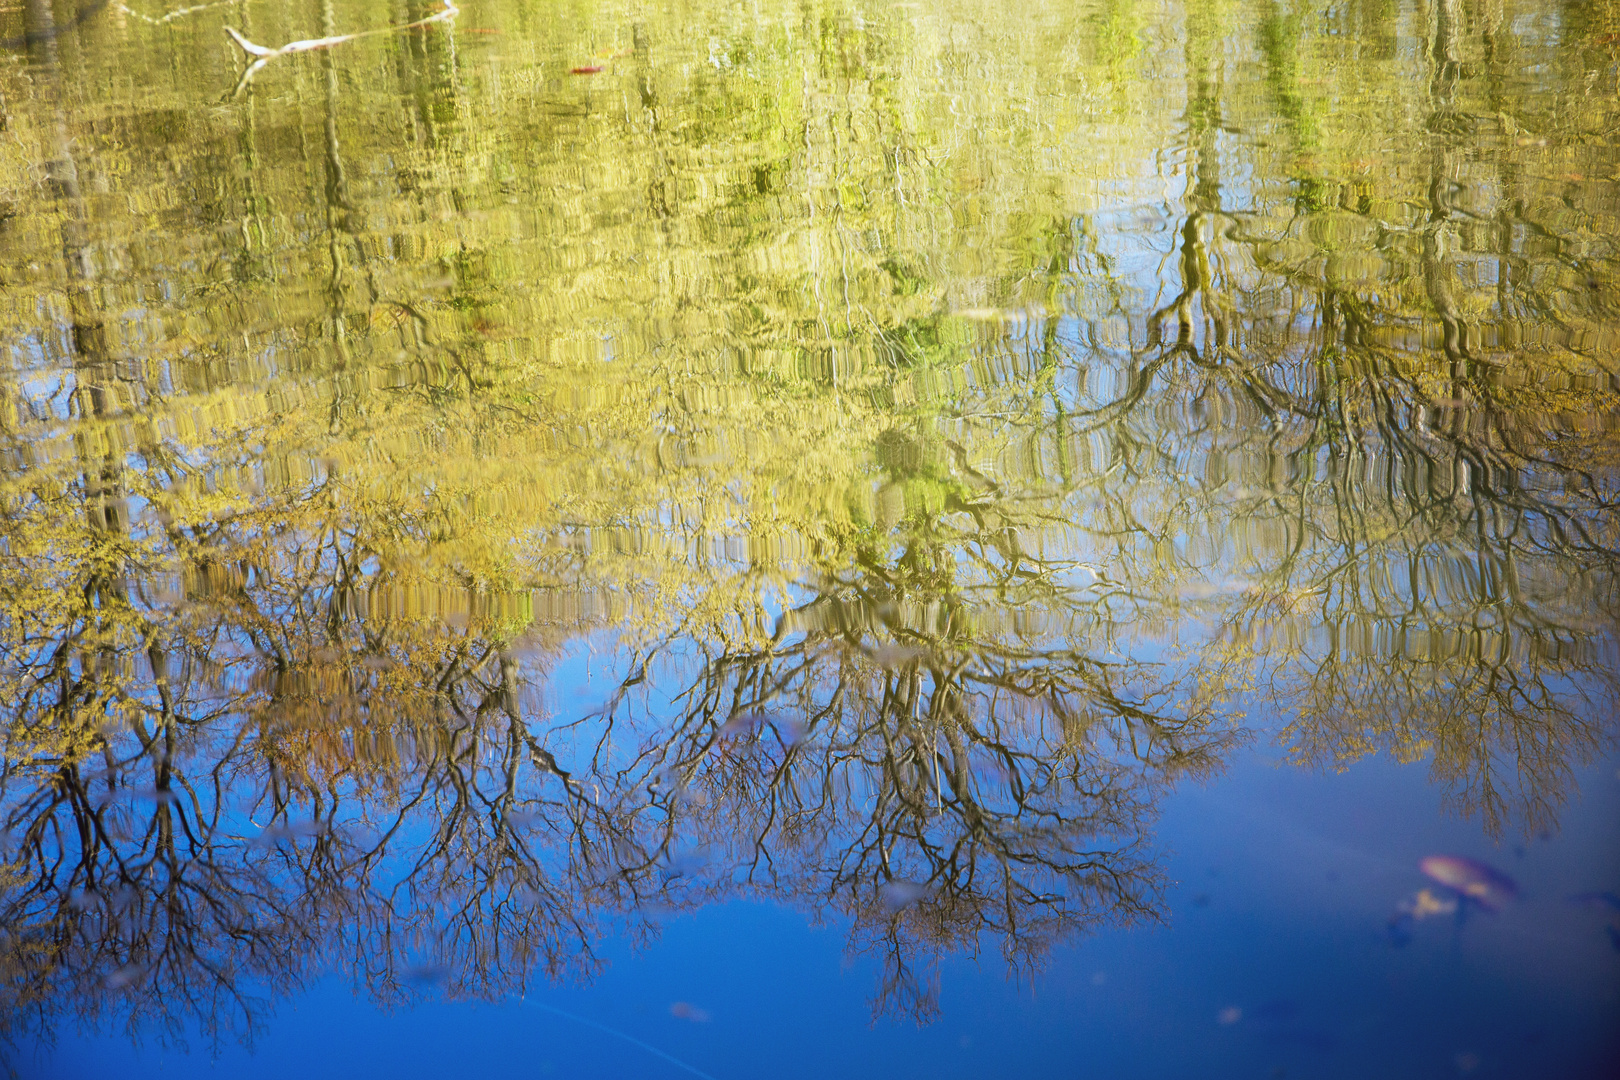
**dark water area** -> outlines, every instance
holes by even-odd
[[[0,1058],[17,1076],[519,1074],[578,1076],[1610,1077],[1620,1073],[1620,4],[1503,0],[854,4],[206,3],[189,7],[33,1],[0,10]]]

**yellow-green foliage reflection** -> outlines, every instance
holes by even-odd
[[[1069,934],[1158,913],[1151,819],[1170,784],[1211,774],[1256,731],[1308,766],[1341,767],[1376,750],[1429,762],[1460,808],[1494,831],[1554,825],[1573,769],[1612,739],[1617,608],[1617,217],[1612,4],[1455,3],[1262,3],[916,4],[470,5],[453,19],[273,59],[232,97],[245,65],[222,27],[269,44],[415,23],[440,7],[248,2],[154,22],[119,4],[82,21],[42,3],[0,17],[21,43],[0,64],[0,668],[8,853],[3,872],[7,1011],[95,1008],[138,973],[186,989],[136,1010],[250,1027],[257,1004],[218,1005],[237,967],[275,994],[316,954],[349,956],[380,995],[405,994],[410,957],[433,953],[461,993],[500,994],[534,970],[589,969],[594,938],[666,909],[745,892],[841,913],[888,959],[877,1005],[929,1014],[929,958],[987,934],[1018,965]],[[593,661],[611,689],[577,699],[559,673]],[[398,864],[414,867],[409,903],[381,886]]]

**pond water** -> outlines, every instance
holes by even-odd
[[[171,9],[133,0],[30,0],[0,10],[0,1058],[20,1076],[545,1074],[586,1077],[1612,1077],[1620,1067],[1620,2],[1280,0],[485,2],[232,0]]]

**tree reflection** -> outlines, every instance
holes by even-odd
[[[288,123],[257,80],[245,105],[194,117],[196,147],[170,147],[152,117],[130,125],[132,150],[96,142],[62,102],[94,80],[60,77],[50,4],[28,4],[29,38],[48,99],[18,112],[51,189],[27,227],[49,228],[61,334],[46,341],[33,305],[7,309],[0,401],[0,638],[3,1012],[17,1031],[113,1017],[138,1030],[250,1036],[271,1003],[335,967],[386,1002],[424,991],[499,998],[532,978],[588,975],[604,935],[645,936],[669,912],[749,896],[836,916],[882,964],[876,1011],[930,1017],[939,956],[984,946],[1025,972],[1060,941],[1162,913],[1153,816],[1172,784],[1218,771],[1254,710],[1299,763],[1335,768],[1376,750],[1430,763],[1459,806],[1495,831],[1553,826],[1575,767],[1612,740],[1619,603],[1613,257],[1608,193],[1535,173],[1538,97],[1510,79],[1512,13],[1469,18],[1450,0],[1421,9],[1421,72],[1367,93],[1358,64],[1320,64],[1338,96],[1414,117],[1379,176],[1355,160],[1372,122],[1344,120],[1302,57],[1361,40],[1377,65],[1404,63],[1387,4],[1336,5],[1359,32],[1333,35],[1273,4],[1253,30],[1223,6],[1192,0],[1173,56],[1185,74],[1183,100],[1155,111],[1177,163],[1126,192],[1157,207],[1141,227],[1102,199],[1161,150],[1157,135],[1008,105],[1026,67],[1101,115],[1153,95],[1127,76],[1142,40],[1124,7],[1086,24],[1083,48],[1044,23],[1006,61],[827,4],[806,6],[803,26],[708,38],[656,12],[627,31],[637,90],[612,109],[515,61],[498,104],[468,84],[450,33],[388,39],[396,86],[366,100],[340,74],[372,45],[276,73],[310,82],[304,121]],[[122,276],[96,185],[168,158],[211,179],[145,281]],[[1571,153],[1594,154],[1613,117],[1584,93],[1559,104]],[[583,648],[613,689],[587,705],[568,686]],[[981,124],[1034,147],[1012,170],[977,141]],[[707,63],[664,63],[689,38],[714,48]],[[36,257],[0,218],[8,265]],[[1250,48],[1258,80],[1237,82],[1236,48]],[[276,22],[273,41],[316,32]]]
[[[929,622],[898,567],[841,581],[787,617],[769,644],[675,662],[672,643],[640,658],[604,708],[567,723],[544,721],[511,651],[471,633],[402,632],[378,651],[366,626],[318,647],[262,644],[254,678],[203,678],[151,661],[165,703],[160,724],[104,730],[96,756],[12,765],[7,776],[7,1014],[49,1031],[64,1007],[86,1016],[127,1011],[130,1027],[251,1032],[261,1008],[335,962],[383,1000],[411,993],[413,980],[438,982],[455,995],[500,996],[539,971],[552,978],[590,970],[602,934],[650,929],[649,914],[747,894],[847,916],[858,947],[882,951],[885,973],[876,1008],[928,1017],[934,1008],[929,970],[941,952],[995,940],[1011,965],[1035,965],[1054,942],[1104,923],[1155,917],[1160,880],[1145,835],[1157,793],[1176,773],[1213,767],[1233,733],[1213,734],[1210,716],[1174,718],[1129,688],[1129,665],[1099,663],[1074,650],[974,633],[963,610]],[[670,709],[656,707],[651,666],[696,673]]]
[[[1234,520],[1273,526],[1280,541],[1253,565],[1255,586],[1225,619],[1229,640],[1270,653],[1264,667],[1276,705],[1293,718],[1279,736],[1299,761],[1335,767],[1380,748],[1408,761],[1427,757],[1460,811],[1481,816],[1488,830],[1552,828],[1575,765],[1587,762],[1614,737],[1606,723],[1620,692],[1614,630],[1620,611],[1620,559],[1615,542],[1615,459],[1608,431],[1618,403],[1614,373],[1581,339],[1607,317],[1591,291],[1564,288],[1573,264],[1563,253],[1515,238],[1540,230],[1513,191],[1523,184],[1503,176],[1496,205],[1467,205],[1464,162],[1476,150],[1478,125],[1498,121],[1459,89],[1465,30],[1457,5],[1441,3],[1429,11],[1425,217],[1404,229],[1380,222],[1354,184],[1341,184],[1336,206],[1318,178],[1298,182],[1309,198],[1297,215],[1318,246],[1313,258],[1276,258],[1280,248],[1245,214],[1231,239],[1287,290],[1288,319],[1254,318],[1239,384],[1262,407],[1268,431],[1261,482],[1232,508]],[[1413,284],[1393,291],[1354,277],[1337,233],[1364,237],[1389,267],[1381,279]],[[1527,313],[1558,310],[1571,333],[1543,347],[1515,349]],[[1270,27],[1265,49],[1280,96],[1293,92],[1288,43]],[[1308,149],[1302,103],[1286,111],[1302,154]],[[1312,350],[1297,361],[1300,325],[1313,326]],[[1434,352],[1408,347],[1410,338],[1434,340]],[[1493,23],[1479,26],[1489,51]]]

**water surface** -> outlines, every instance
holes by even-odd
[[[1620,1058],[1616,711],[1620,590],[1620,6],[1504,0],[1253,2],[589,4],[223,3],[182,10],[34,0],[0,17],[0,1028],[23,1075],[198,1071],[555,1070],[564,1075],[1014,1075],[1087,1066],[1114,1076],[1610,1076]],[[1419,873],[1435,853],[1478,859],[1517,882],[1492,912]],[[263,49],[340,34],[357,39],[250,63],[225,28]]]

